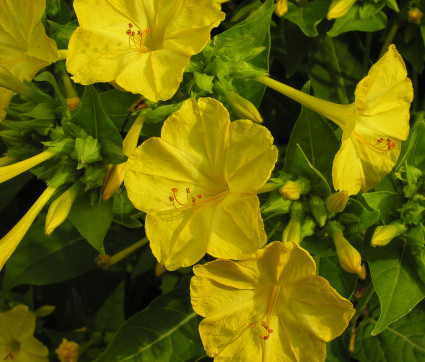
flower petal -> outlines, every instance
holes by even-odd
[[[362,185],[365,184],[365,175],[359,153],[357,147],[355,137],[350,137],[341,143],[341,147],[335,156],[333,163],[332,176],[334,187],[336,191],[346,191],[350,195],[356,195],[360,190]]]
[[[237,120],[231,124],[229,144],[226,156],[225,166],[226,180],[231,192],[255,192],[265,184],[269,178],[276,162],[277,158],[277,149],[273,144],[273,138],[267,128],[247,120]]]

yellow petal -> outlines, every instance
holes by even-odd
[[[232,192],[255,192],[263,186],[270,177],[272,171],[277,158],[277,149],[273,144],[273,138],[267,128],[247,120],[238,120],[231,123],[230,139],[225,161],[225,168],[227,184]]]
[[[173,1],[147,0],[142,2],[118,0],[90,1],[75,0],[74,5],[80,25],[70,39],[67,67],[76,82],[87,84],[98,82],[115,81],[121,87],[128,91],[141,94],[152,101],[167,100],[174,95],[182,79],[184,69],[189,62],[190,56],[201,51],[210,38],[210,31],[225,17],[215,0],[201,0]],[[138,32],[144,35],[139,36]]]
[[[351,137],[342,142],[340,150],[336,154],[333,162],[332,177],[335,190],[340,191],[346,191],[350,195],[356,195],[360,190],[362,184],[365,184],[365,177],[361,159],[356,144],[357,142],[355,138]]]
[[[6,114],[6,112],[4,109],[6,106],[7,108],[13,95],[13,93],[11,90],[3,88],[0,88],[0,121],[1,121],[5,118]]]

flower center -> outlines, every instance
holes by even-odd
[[[393,150],[396,146],[396,142],[389,138],[384,139],[383,137],[376,139],[375,143],[372,143],[368,141],[358,133],[354,131],[353,132],[358,139],[364,144],[365,144],[370,148],[376,152],[380,154],[384,154],[389,151]]]
[[[3,359],[3,361],[12,361],[14,358],[16,354],[16,352],[18,352],[20,347],[20,343],[18,342],[14,342],[4,349],[5,355],[5,356]]]
[[[146,36],[150,33],[150,29],[149,27],[142,31],[134,26],[132,23],[129,23],[128,26],[126,33],[128,37],[129,45],[130,48],[133,48],[138,49],[144,52],[150,51],[149,50],[149,48],[144,45],[146,38]]]
[[[249,324],[250,327],[255,329],[259,328],[261,324],[260,333],[260,338],[265,341],[269,339],[271,334],[273,333],[273,329],[270,328],[270,321],[272,313],[277,301],[279,293],[280,287],[279,285],[274,285],[268,302],[266,311],[264,315],[256,324],[252,323]],[[264,318],[265,316],[265,320],[263,320]],[[261,323],[260,322],[261,319]]]
[[[198,205],[206,203],[210,201],[215,200],[223,196],[223,195],[229,191],[225,191],[224,193],[205,198],[202,193],[192,193],[190,188],[188,186],[185,190],[186,194],[186,201],[181,201],[177,196],[178,189],[174,187],[171,190],[173,194],[172,196],[169,196],[169,201],[173,203],[173,205],[176,209],[180,207],[186,208],[191,206],[195,210]]]

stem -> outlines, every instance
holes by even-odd
[[[148,243],[148,239],[146,237],[141,240],[135,243],[115,254],[110,258],[110,265],[113,265],[125,258],[133,252],[140,248],[146,244]]]
[[[370,282],[361,298],[360,298],[356,307],[356,312],[349,324],[350,326],[354,326],[357,320],[362,314],[364,310],[374,293],[375,292],[374,287],[372,282]]]
[[[260,194],[270,192],[276,190],[279,186],[279,184],[273,183],[266,183],[266,184],[262,186],[258,191],[257,189],[257,194]]]
[[[58,61],[63,60],[65,60],[67,57],[68,53],[68,49],[62,49],[58,50]]]
[[[392,43],[395,36],[399,27],[399,23],[398,22],[394,22],[391,28],[388,33],[384,43],[381,49],[381,51],[379,57],[380,59],[388,49],[389,45]]]
[[[316,43],[323,59],[326,70],[330,77],[332,82],[335,86],[338,98],[341,103],[345,104],[349,103],[345,88],[344,80],[341,75],[341,71],[338,60],[334,52],[332,53],[333,57],[333,63],[325,44],[324,46],[323,37],[318,37]],[[334,63],[336,67],[337,73],[335,70],[330,64]],[[331,43],[334,50],[334,45],[332,39],[333,38],[329,38]]]
[[[258,76],[255,80],[279,92],[318,113],[331,120],[343,129],[344,127],[352,116],[355,110],[355,103],[342,105],[317,98],[308,94],[302,92],[284,84],[274,80],[266,76]]]

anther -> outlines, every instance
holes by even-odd
[[[170,202],[174,202],[174,197],[173,196],[169,196],[169,198]]]
[[[200,200],[203,196],[201,193],[197,195],[197,196]]]

